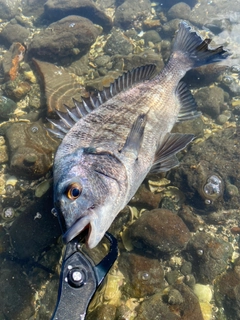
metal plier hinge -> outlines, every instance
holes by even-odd
[[[118,252],[117,241],[110,233],[106,233],[105,236],[110,243],[109,253],[96,265],[82,252],[79,249],[79,243],[76,238],[67,244],[61,271],[57,305],[51,320],[81,320],[85,319],[87,309],[91,299],[113,264],[117,258]]]

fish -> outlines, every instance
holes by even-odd
[[[83,232],[87,234],[85,242],[90,249],[97,246],[119,212],[126,206],[148,174],[153,173],[165,172],[180,164],[175,154],[183,149],[194,139],[194,135],[190,134],[170,133],[176,122],[197,118],[200,114],[190,91],[182,80],[187,71],[196,67],[221,61],[227,58],[230,53],[221,46],[214,48],[209,47],[211,39],[203,39],[186,21],[181,21],[174,41],[171,55],[167,63],[161,72],[157,73],[155,65],[151,64],[139,67],[124,73],[106,88],[91,95],[80,102],[73,99],[74,107],[65,106],[66,112],[56,111],[60,120],[49,120],[54,128],[49,130],[62,140],[56,152],[53,169],[54,191],[54,207],[62,227],[63,240],[66,244]]]

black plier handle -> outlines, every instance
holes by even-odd
[[[106,233],[105,236],[110,242],[110,246],[108,254],[102,259],[100,263],[95,266],[79,249],[79,243],[76,238],[67,244],[61,271],[57,306],[51,319],[52,320],[84,320],[85,318],[88,306],[95,292],[105,277],[111,267],[117,258],[118,252],[117,241],[110,233]]]

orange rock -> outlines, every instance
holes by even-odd
[[[9,73],[10,80],[15,80],[17,76],[18,72],[19,64],[21,60],[22,62],[24,55],[25,51],[25,47],[20,43],[14,43],[15,47],[13,51],[12,60],[12,65],[10,70]]]

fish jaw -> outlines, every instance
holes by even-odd
[[[110,206],[106,206],[108,207],[103,207],[96,210],[90,209],[87,215],[79,219],[67,230],[63,236],[63,241],[66,243],[70,242],[73,239],[80,234],[83,230],[88,229],[87,238],[86,236],[85,244],[91,249],[97,246],[98,244],[104,236],[105,233],[108,229],[117,215],[119,211],[115,211],[115,213],[111,210]],[[107,221],[103,218],[107,215],[108,219]]]

